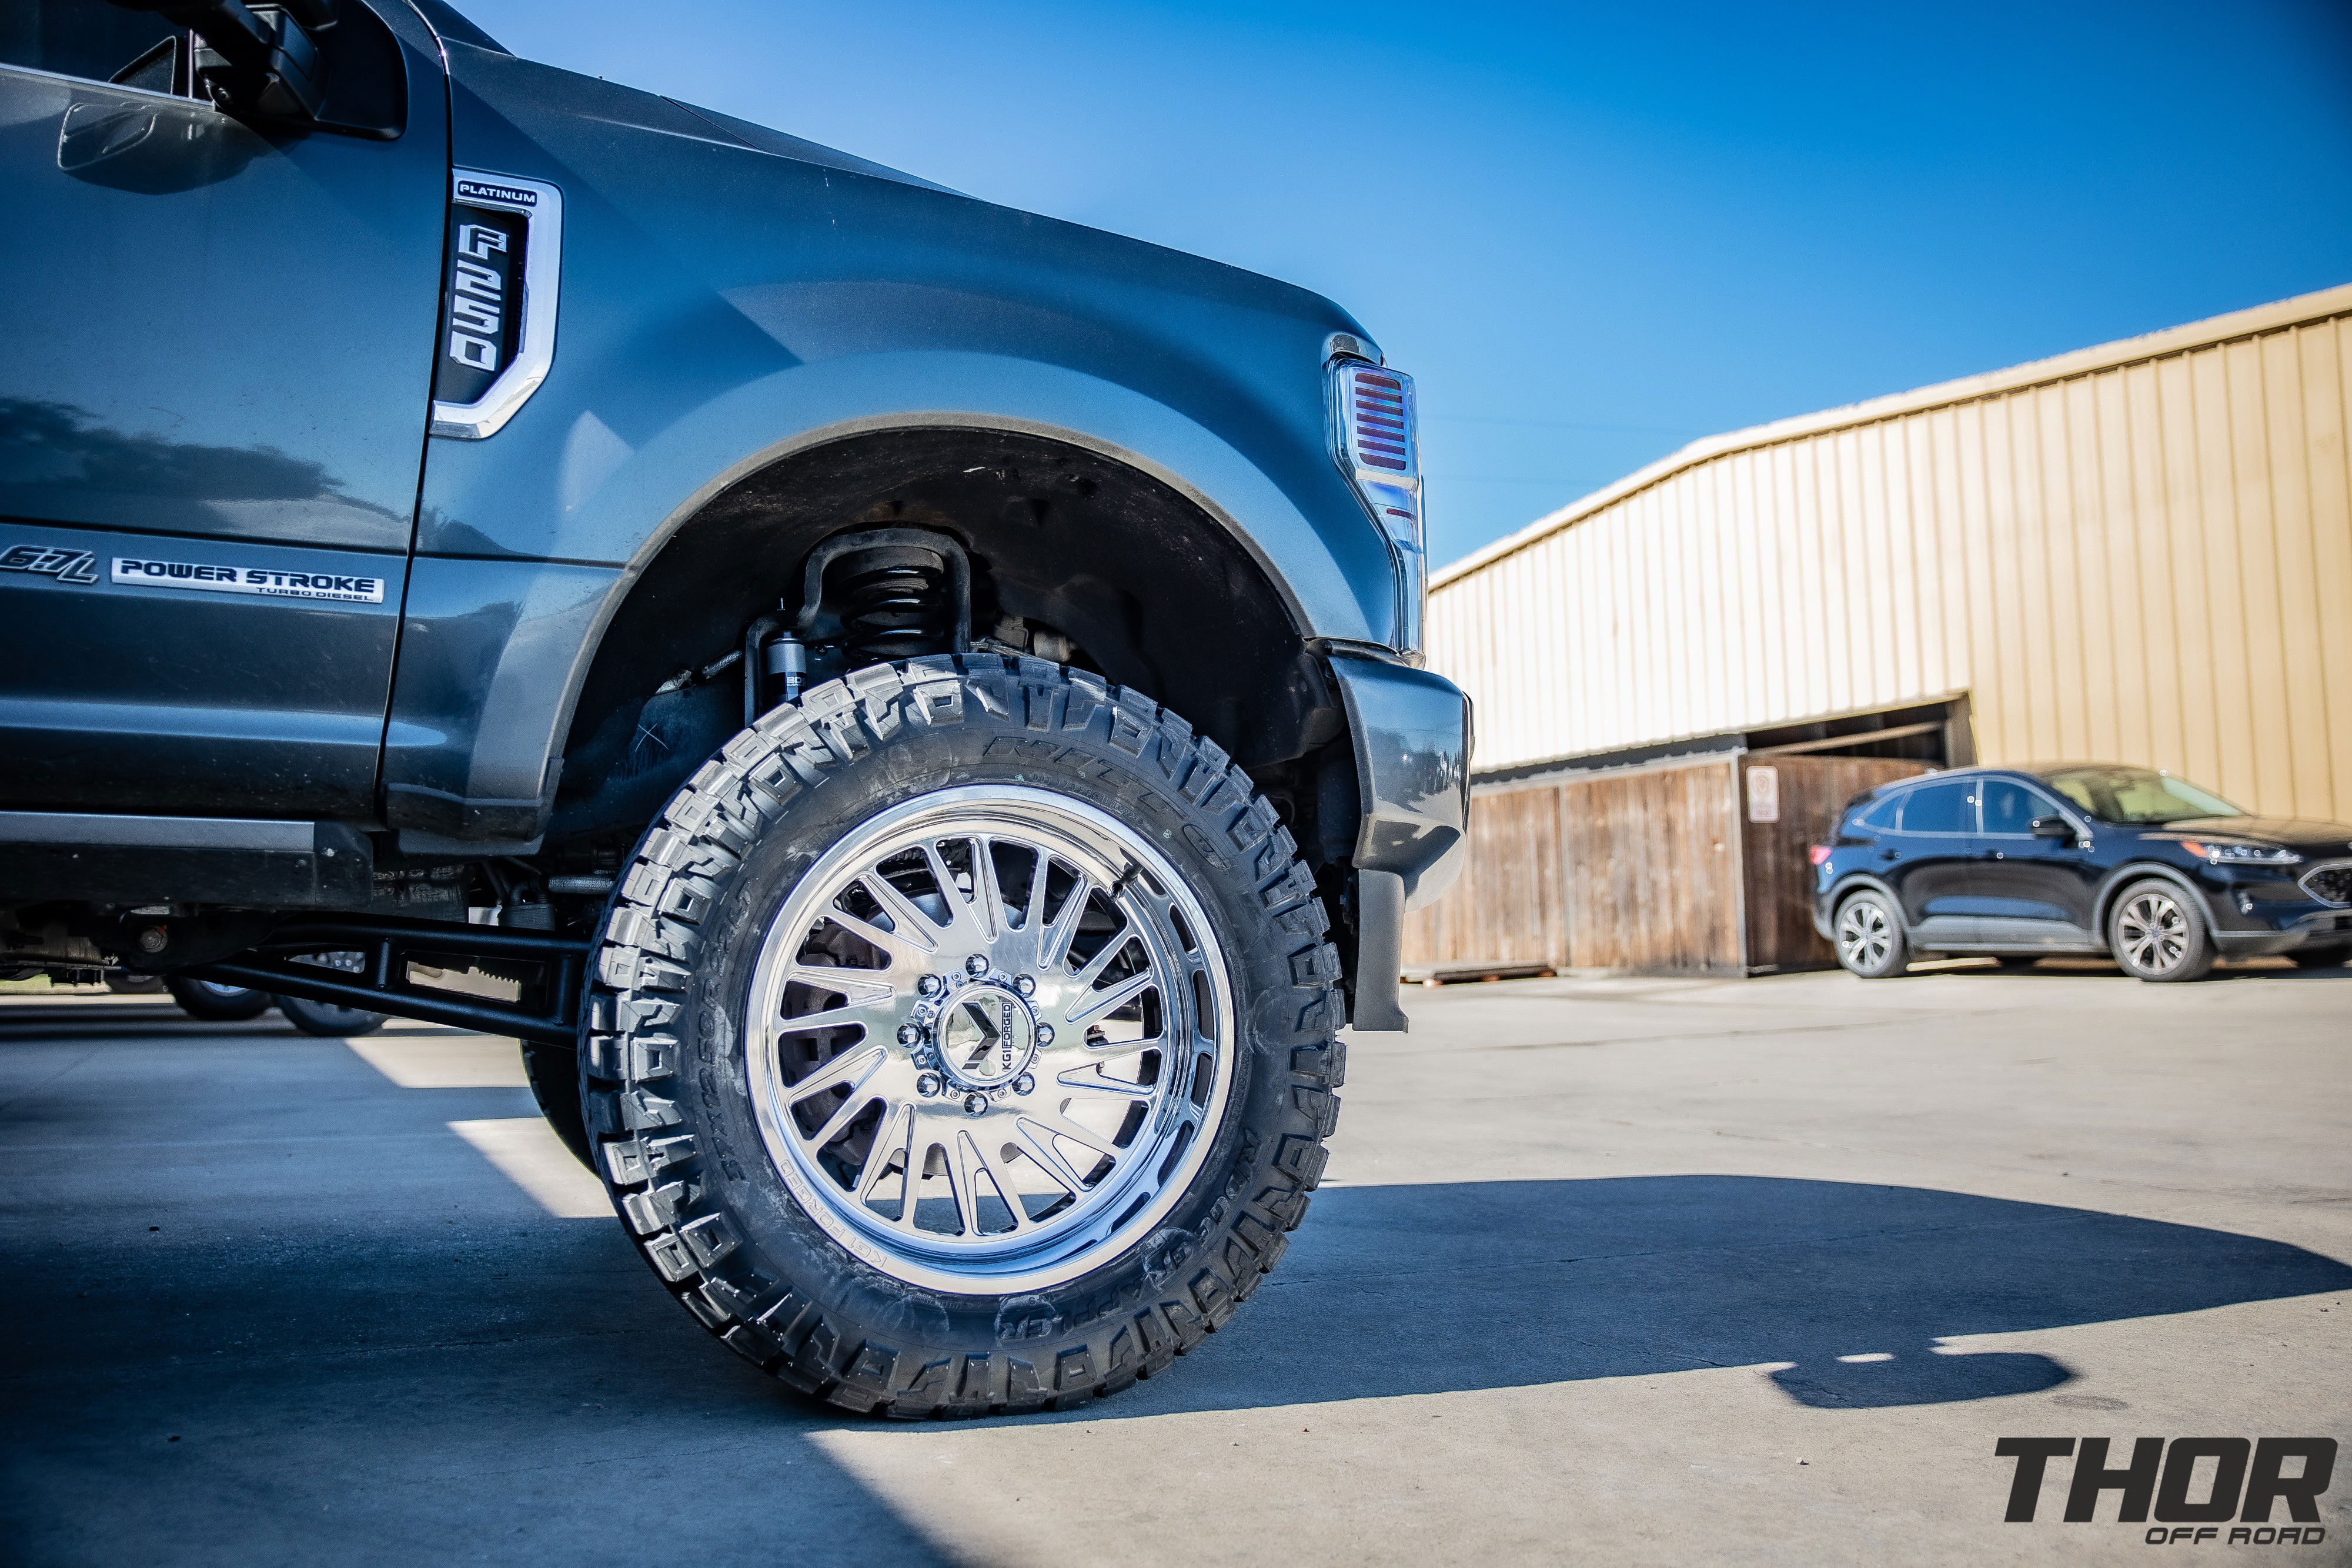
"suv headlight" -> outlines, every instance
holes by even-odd
[[[2284,847],[2243,841],[2225,841],[2182,840],[2181,846],[2190,853],[2216,865],[2240,865],[2280,867],[2301,863],[2303,856]]]
[[[1423,651],[1423,625],[1427,585],[1422,478],[1418,464],[1415,393],[1412,377],[1359,359],[1342,356],[1330,363],[1330,398],[1335,455],[1386,537],[1399,574],[1396,648],[1417,662]]]

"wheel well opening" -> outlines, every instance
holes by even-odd
[[[551,841],[633,832],[741,723],[741,643],[753,621],[799,608],[803,564],[820,543],[853,530],[923,528],[951,538],[970,558],[971,632],[976,647],[1012,646],[1098,673],[1170,706],[1297,810],[1311,811],[1325,753],[1345,732],[1338,698],[1275,584],[1227,529],[1184,496],[1149,475],[1086,449],[1020,432],[933,428],[865,433],[796,454],[736,482],[676,530],[635,584],[603,636],[568,730]]]

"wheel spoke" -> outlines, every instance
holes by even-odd
[[[886,1061],[887,1050],[878,1043],[864,1049],[845,1051],[815,1070],[785,1091],[787,1102],[795,1104],[814,1094],[845,1085],[855,1092]]]
[[[1012,1218],[1011,1230],[1000,1234],[1013,1234],[1029,1228],[1034,1223],[1024,1209],[1013,1173],[1002,1158],[992,1155],[983,1146],[979,1152],[985,1171]]]
[[[956,1202],[961,1234],[967,1238],[976,1238],[979,1233],[977,1168],[984,1163],[970,1131],[959,1130],[950,1151],[950,1180]]]
[[[883,971],[795,964],[787,974],[788,981],[815,989],[842,995],[844,1005],[831,1011],[864,1010],[894,1004],[898,998],[897,988]]]
[[[1035,936],[1043,931],[1045,924],[1045,907],[1052,864],[1052,857],[1042,848],[1034,851],[1033,873],[1023,919],[1023,928]],[[1035,955],[1036,961],[1043,963],[1043,954]]]
[[[1076,1069],[1056,1076],[1055,1082],[1060,1087],[1076,1092],[1093,1092],[1125,1101],[1149,1101],[1158,1092],[1159,1085],[1135,1082],[1105,1077],[1091,1069]]]
[[[973,900],[969,899],[958,889],[954,877],[934,842],[926,842],[919,846],[949,911],[949,929],[959,924],[969,925],[982,943],[991,942],[993,937],[992,924],[980,914]],[[977,887],[977,877],[975,873],[975,897]]]
[[[779,1020],[773,1030],[777,1038],[834,1028],[859,1025],[866,1030],[866,1039],[872,1039],[877,1031],[887,1033],[898,1009],[877,1003],[865,1005],[830,1009]]]
[[[863,1206],[869,1201],[874,1188],[888,1172],[894,1155],[909,1154],[915,1107],[909,1103],[900,1103],[886,1118],[884,1125],[878,1128],[866,1162],[859,1174],[855,1191],[855,1201]],[[903,1205],[911,1207],[913,1191],[911,1155],[907,1159],[908,1177]]]
[[[900,955],[918,962],[936,950],[935,946],[917,934],[912,936],[903,930],[898,932],[888,931],[835,907],[825,912],[824,919],[856,935],[886,952]]]
[[[829,1146],[861,1114],[874,1103],[876,1097],[861,1092],[865,1083],[862,1079],[853,1089],[848,1096],[821,1127],[804,1140],[812,1150],[821,1150]]]
[[[926,953],[936,951],[939,937],[946,933],[947,927],[935,923],[903,894],[878,873],[869,872],[858,877],[858,883],[890,917],[902,935],[902,939],[920,947]]]
[[[1159,983],[1156,972],[1148,968],[1137,975],[1107,989],[1099,991],[1082,991],[1077,1003],[1065,1012],[1065,1020],[1074,1026],[1084,1024],[1089,1019],[1117,1010]]]
[[[1019,1119],[1024,1126],[1033,1124],[1044,1132],[1073,1142],[1115,1160],[1123,1153],[1103,1134],[1096,1133],[1051,1112],[1024,1109]]]
[[[975,837],[970,842],[972,863],[972,904],[979,915],[984,937],[992,944],[1001,939],[1005,931],[1007,919],[1003,895],[993,861],[992,840]]]
[[[1053,1146],[1051,1138],[1031,1125],[1028,1118],[1024,1117],[1015,1122],[1015,1132],[1026,1155],[1045,1171],[1047,1176],[1075,1198],[1081,1197],[1087,1190],[1082,1178],[1072,1169]]]
[[[1118,958],[1135,935],[1135,928],[1131,920],[1127,920],[1097,951],[1093,956],[1075,975],[1076,984],[1082,988],[1090,988],[1108,966]]]
[[[1071,891],[1051,922],[1041,933],[1035,962],[1040,969],[1053,971],[1066,967],[1070,946],[1093,891],[1092,881],[1080,872]],[[1041,904],[1043,877],[1041,873]]]

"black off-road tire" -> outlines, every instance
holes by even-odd
[[[583,1105],[598,1167],[638,1246],[668,1291],[727,1345],[794,1388],[841,1408],[911,1418],[1073,1408],[1160,1372],[1227,1321],[1284,1251],[1322,1171],[1344,1069],[1338,956],[1325,938],[1328,921],[1288,831],[1222,749],[1139,694],[1035,659],[957,654],[871,667],[818,687],[741,733],[681,789],[642,841],[616,894],[595,967],[581,1058]],[[1235,1000],[1231,1094],[1198,1171],[1157,1230],[1060,1286],[1007,1298],[919,1290],[854,1258],[801,1208],[763,1146],[751,1099],[744,1040],[750,981],[767,925],[818,856],[878,811],[941,789],[996,783],[1049,789],[1104,811],[1149,836],[1198,896],[1225,953]]]
[[[177,975],[164,977],[164,986],[183,1011],[194,1019],[210,1022],[238,1022],[258,1018],[273,1005],[273,998],[264,991],[235,987],[230,995],[221,995],[223,988]]]

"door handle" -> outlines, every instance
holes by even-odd
[[[1894,849],[1885,849],[1880,852],[1881,861],[1893,862],[1900,859],[1901,851]]]

